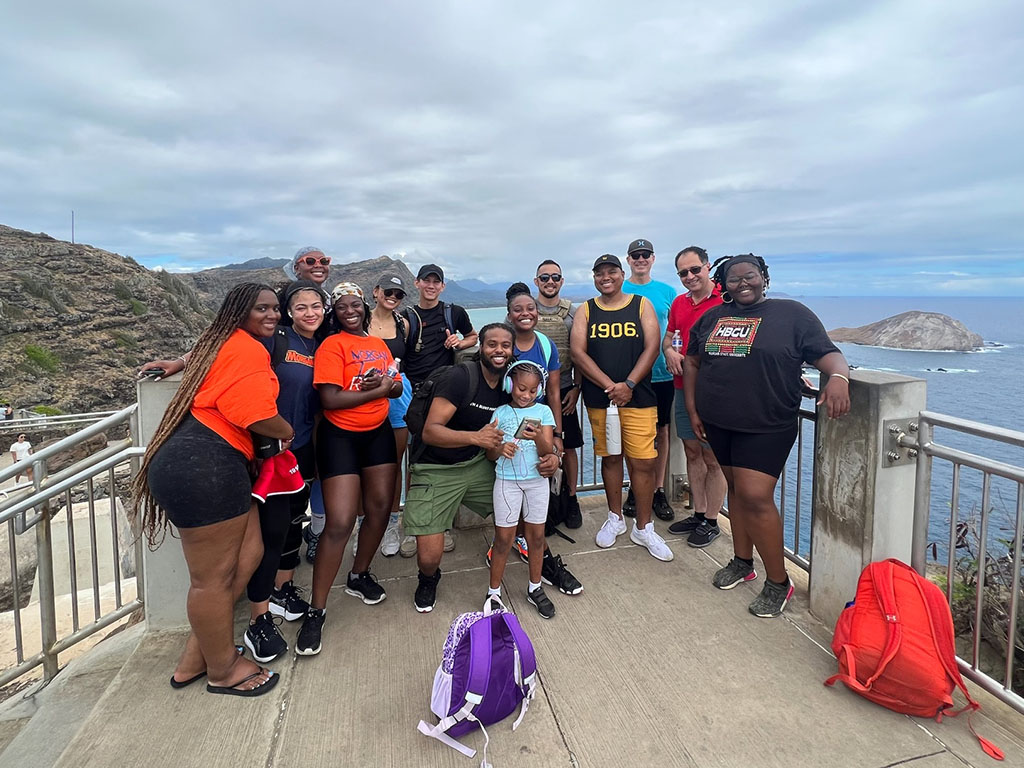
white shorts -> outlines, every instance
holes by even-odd
[[[494,520],[495,526],[503,528],[516,527],[521,516],[526,523],[537,524],[545,524],[547,516],[550,490],[549,478],[541,478],[518,480],[511,480],[496,478],[493,489]]]

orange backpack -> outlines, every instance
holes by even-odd
[[[838,680],[865,698],[897,712],[941,720],[944,715],[955,716],[964,711],[981,709],[970,695],[957,668],[952,617],[946,598],[939,588],[898,559],[869,563],[859,578],[855,601],[847,605],[837,621],[832,646],[839,663],[839,672],[824,683],[831,686]],[[1004,755],[999,748],[977,734],[969,722],[969,727],[987,754],[1001,761]],[[961,690],[969,704],[953,712],[952,691],[956,686]]]

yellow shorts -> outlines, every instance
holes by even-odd
[[[655,459],[658,455],[654,445],[657,432],[657,406],[648,408],[622,408],[618,410],[621,428],[622,453],[629,458],[642,459]],[[591,427],[596,455],[600,457],[608,456],[605,437],[606,409],[588,408],[587,413]]]

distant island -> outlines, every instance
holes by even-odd
[[[909,350],[930,351],[973,351],[984,346],[985,342],[981,336],[971,331],[959,321],[944,314],[918,311],[908,311],[873,323],[855,328],[837,328],[828,332],[832,341]]]

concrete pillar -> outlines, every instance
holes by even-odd
[[[823,409],[819,409],[816,433],[810,583],[810,612],[831,627],[848,601],[854,599],[857,580],[863,568],[872,561],[893,557],[910,563],[913,520],[915,469],[914,461],[901,461],[890,467],[886,455],[890,448],[890,436],[884,425],[885,420],[915,418],[926,406],[926,381],[886,372],[855,370],[851,376],[851,413],[840,419],[829,419]]]
[[[147,626],[150,630],[176,629],[188,626],[186,610],[186,598],[189,587],[189,578],[179,539],[169,534],[155,551],[150,551],[147,545],[143,547],[143,564],[145,579],[144,601]],[[167,407],[177,390],[182,376],[177,374],[160,381],[144,379],[137,384],[139,438],[141,444],[146,445],[154,434]]]

